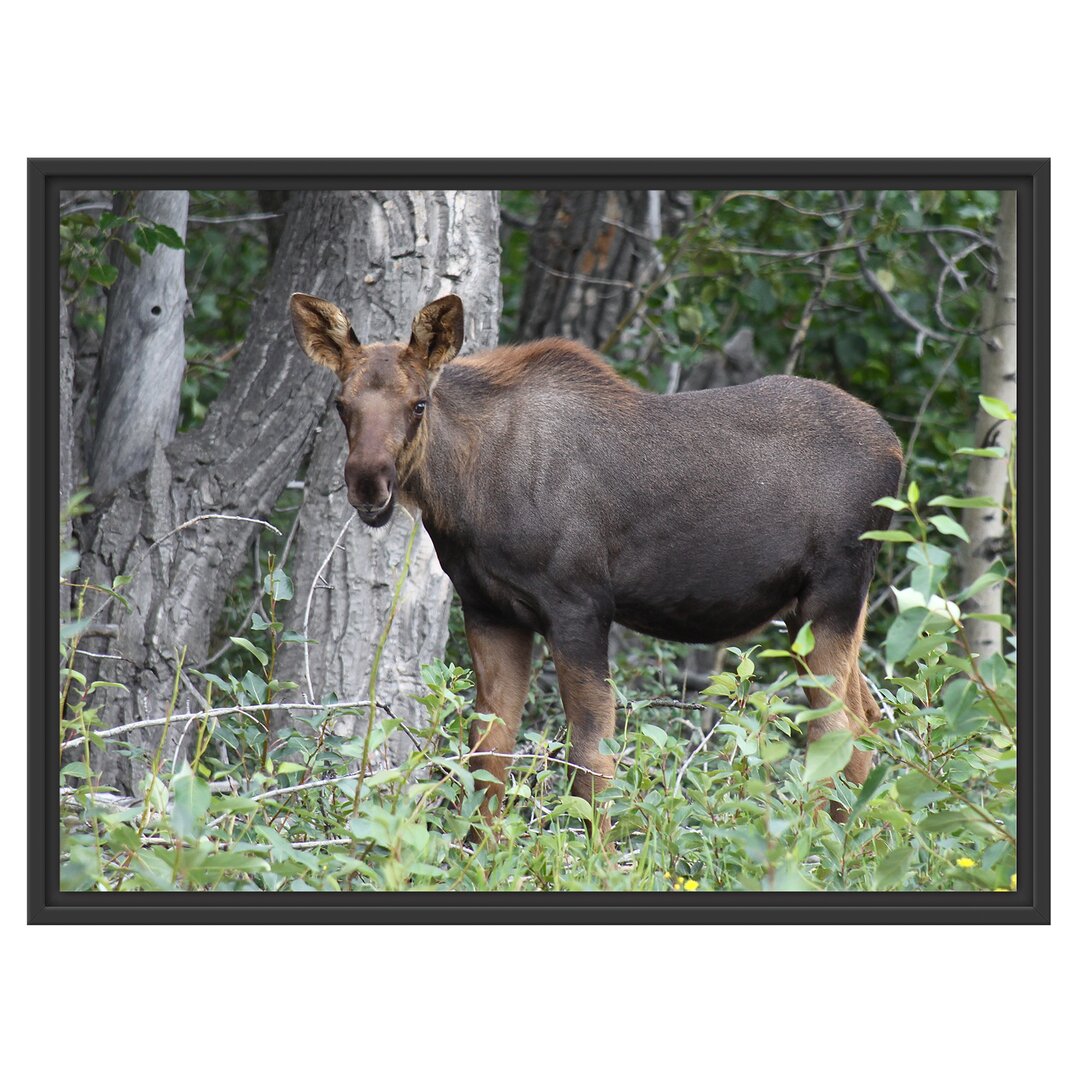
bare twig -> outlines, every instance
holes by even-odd
[[[802,313],[799,324],[793,336],[784,370],[787,375],[793,374],[796,368],[812,322],[815,309],[818,305],[831,279],[838,250],[832,250],[825,255],[822,261],[820,278],[807,301]],[[838,233],[838,241],[846,242],[854,220],[853,214],[849,211],[845,217]]]
[[[925,226],[920,228],[902,229],[896,231],[902,235],[915,235],[952,234],[963,236],[978,242],[978,246],[985,246],[997,251],[993,239],[972,229],[960,226]]]
[[[952,335],[939,332],[924,324],[899,304],[889,291],[885,289],[870,267],[866,254],[865,243],[858,243],[855,248],[863,278],[873,291],[880,296],[891,313],[900,321],[917,332],[920,338],[928,338],[939,341],[950,342],[954,339]]]
[[[572,273],[558,270],[543,263],[536,259],[530,259],[531,263],[550,275],[561,279],[600,286],[608,286],[619,289],[631,291],[638,291],[642,287],[632,282],[614,279],[599,278],[577,273]]]
[[[187,713],[174,714],[170,717],[161,717],[135,722],[104,730],[91,732],[96,736],[104,738],[134,730],[158,726],[168,723],[205,717],[209,718],[241,712],[288,711],[292,710],[315,711],[325,709],[329,712],[343,711],[351,709],[370,708],[373,704],[371,700],[328,703],[320,704],[304,702],[282,702],[266,704],[236,705]],[[64,742],[61,746],[62,751],[85,742],[84,735]],[[374,702],[375,706],[393,717],[393,713],[386,703]]]
[[[850,215],[862,208],[862,204],[852,205],[846,204],[829,210],[813,210],[799,207],[778,196],[759,191],[747,191],[727,192],[724,201],[725,202],[742,197],[752,197],[776,203],[792,211],[801,215],[818,218],[846,215]]]
[[[210,520],[222,520],[235,521],[256,524],[269,529],[281,536],[280,530],[268,522],[261,519],[242,516],[214,513],[203,514],[184,522],[150,544],[133,565],[125,570],[127,575],[133,577],[136,572],[154,549],[176,534],[203,521]],[[90,616],[91,621],[97,617],[115,598],[109,595]]]
[[[965,343],[965,336],[959,336],[950,354],[942,364],[933,382],[920,403],[908,441],[904,458],[906,470],[910,464],[911,456],[926,413],[932,400],[958,356],[959,352]]]
[[[970,245],[962,251],[953,259],[931,239],[932,245],[943,261],[943,267],[938,279],[935,298],[935,312],[940,323],[953,333],[958,334],[978,335],[981,331],[977,329],[962,328],[952,323],[945,315],[943,310],[944,288],[946,279],[951,272],[959,282],[962,290],[966,290],[966,276],[959,270],[956,263],[974,252],[978,246],[977,244]]]

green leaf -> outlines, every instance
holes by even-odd
[[[955,450],[953,455],[959,455],[1000,459],[1006,456],[1005,448],[1001,447],[987,447],[981,448],[963,447]]]
[[[862,540],[902,543],[916,543],[916,538],[907,532],[899,530],[873,530],[862,533],[858,538]]]
[[[811,622],[806,622],[800,629],[791,647],[792,652],[801,657],[807,655],[812,652],[815,646],[815,639],[811,626]]]
[[[930,815],[917,825],[921,832],[945,834],[954,832],[962,828],[969,828],[974,825],[981,826],[985,823],[970,810],[949,810]]]
[[[662,729],[654,725],[648,724],[643,724],[640,730],[644,734],[659,747],[663,748],[667,745],[668,739],[668,734]]]
[[[729,672],[721,672],[710,677],[710,685],[701,691],[701,695],[716,695],[733,696],[737,691],[737,679]]]
[[[593,809],[589,802],[582,798],[571,795],[563,795],[555,809],[557,813],[565,813],[576,819],[589,822],[593,822]]]
[[[172,227],[158,222],[154,227],[154,232],[158,241],[165,246],[172,249],[181,250],[185,248],[184,240],[180,236]]]
[[[780,740],[774,741],[766,741],[760,744],[758,752],[763,763],[768,764],[772,764],[780,760],[786,756],[790,750],[790,746],[786,741]]]
[[[990,496],[964,498],[942,495],[930,500],[928,505],[932,507],[940,506],[957,509],[980,508],[997,508],[1001,504]]]
[[[1007,574],[1003,563],[999,561],[994,563],[989,570],[983,574],[956,596],[956,601],[961,603],[985,589],[993,585],[999,584],[1006,579]]]
[[[801,726],[817,719],[836,714],[844,709],[843,700],[837,697],[824,707],[799,711],[794,718],[795,724]]]
[[[918,484],[913,480],[909,485],[907,494],[908,502],[913,505],[919,503],[920,491]]]
[[[1006,403],[997,398],[985,395],[979,395],[979,400],[982,407],[989,415],[997,419],[1015,422],[1016,416]]]
[[[847,731],[832,731],[823,735],[808,746],[804,780],[807,786],[834,775],[846,766],[851,757],[853,746],[853,735]]]
[[[940,799],[948,798],[951,794],[932,779],[917,771],[910,771],[897,779],[895,786],[897,799],[904,808],[910,810],[920,809]]]
[[[265,591],[276,601],[287,601],[293,597],[293,589],[291,581],[281,568],[275,568],[271,573],[264,576],[263,585]]]
[[[218,675],[211,673],[206,673],[196,670],[193,673],[203,678],[208,682],[227,693],[231,693],[231,687]]]
[[[877,862],[874,885],[875,890],[887,890],[899,886],[907,875],[914,855],[914,850],[910,847],[901,847],[889,852]]]
[[[737,667],[737,674],[739,679],[746,680],[750,678],[755,673],[755,666],[753,660],[747,656],[742,658]]]
[[[970,544],[970,539],[965,529],[961,525],[951,518],[945,515],[935,515],[929,518],[929,522],[941,533],[958,537]]]
[[[871,771],[861,788],[855,803],[850,812],[850,818],[854,819],[865,808],[876,793],[889,769],[889,764],[883,761]]]
[[[134,240],[137,245],[149,254],[153,253],[160,242],[153,228],[142,225],[137,225],[134,230]]]
[[[885,644],[885,654],[887,662],[891,665],[903,662],[906,658],[917,640],[928,613],[925,608],[910,608],[897,616],[887,634]]]
[[[173,804],[169,819],[172,827],[178,834],[186,838],[194,838],[197,834],[197,823],[205,814],[209,807],[211,794],[207,782],[193,774],[189,765],[186,761],[180,771],[172,780],[171,788],[173,796]]]
[[[108,287],[115,283],[118,276],[118,269],[110,264],[97,264],[90,267],[87,275],[89,280],[104,287]]]
[[[64,766],[60,771],[60,777],[75,777],[83,779],[92,779],[93,773],[84,761],[73,761]]]
[[[265,667],[269,662],[269,657],[264,651],[245,638],[232,636],[230,639],[233,643],[239,645],[250,653]]]
[[[885,507],[897,512],[903,512],[908,508],[908,504],[897,498],[888,496],[873,501],[872,505]]]

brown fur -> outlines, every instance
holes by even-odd
[[[811,723],[808,741],[846,725],[858,736],[876,721],[879,713],[857,666],[877,545],[857,539],[865,531],[886,527],[890,515],[873,501],[896,492],[902,459],[896,437],[875,411],[837,388],[803,379],[775,375],[747,385],[664,397],[648,394],[619,378],[602,359],[578,343],[554,339],[501,348],[450,363],[462,343],[463,311],[457,297],[442,297],[418,313],[407,345],[361,345],[336,307],[315,297],[295,296],[291,311],[298,339],[313,360],[334,370],[343,384],[338,403],[350,447],[344,474],[349,498],[367,525],[385,525],[399,497],[417,508],[462,602],[477,678],[479,709],[500,715],[503,725],[478,724],[472,733],[477,763],[497,778],[487,790],[500,797],[512,746],[527,691],[528,660],[534,633],[545,635],[554,658],[571,735],[574,792],[590,799],[603,787],[613,765],[597,744],[615,730],[612,694],[607,682],[607,637],[612,622],[675,641],[714,642],[740,637],[782,614],[793,633],[810,620],[818,643],[806,662],[810,672],[830,676],[846,711]],[[852,784],[865,780],[871,755],[857,749],[845,770]],[[810,689],[811,706],[825,706],[832,694]]]
[[[495,715],[500,722],[479,719],[473,723],[470,733],[471,751],[488,751],[491,756],[479,754],[471,759],[474,768],[485,769],[498,779],[496,783],[483,781],[487,794],[481,807],[486,817],[490,817],[490,798],[494,795],[496,805],[501,805],[509,762],[508,755],[512,752],[529,688],[534,634],[513,627],[497,626],[476,618],[468,618],[466,622],[466,634],[476,677],[476,709],[478,713]]]

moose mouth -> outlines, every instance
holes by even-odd
[[[361,521],[370,528],[380,528],[388,523],[394,512],[394,493],[392,489],[386,500],[380,507],[371,507],[357,508],[357,513]]]

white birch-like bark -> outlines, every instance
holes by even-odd
[[[187,299],[185,284],[185,251],[159,245],[153,253],[144,253],[139,264],[120,256],[118,276],[109,293],[106,326],[102,347],[97,422],[89,465],[91,485],[100,501],[149,464],[157,442],[167,446],[175,434],[185,362],[184,343],[184,318]],[[171,226],[182,238],[186,236],[189,196],[187,191],[143,191],[135,198],[134,209],[147,222]]]
[[[976,418],[975,447],[1003,447],[1004,457],[972,457],[967,485],[969,495],[993,498],[999,507],[964,510],[961,521],[971,540],[961,560],[961,585],[965,588],[981,577],[1009,546],[1009,523],[1002,506],[1009,508],[1013,423],[990,416],[981,407]],[[997,275],[984,300],[980,393],[1003,401],[1014,413],[1016,408],[1017,325],[1016,191],[1003,191],[995,246],[998,250]],[[1003,628],[996,622],[973,619],[965,624],[971,650],[983,658],[1002,652]],[[965,605],[970,612],[1000,614],[1002,609],[1002,586],[998,583],[980,591]]]

